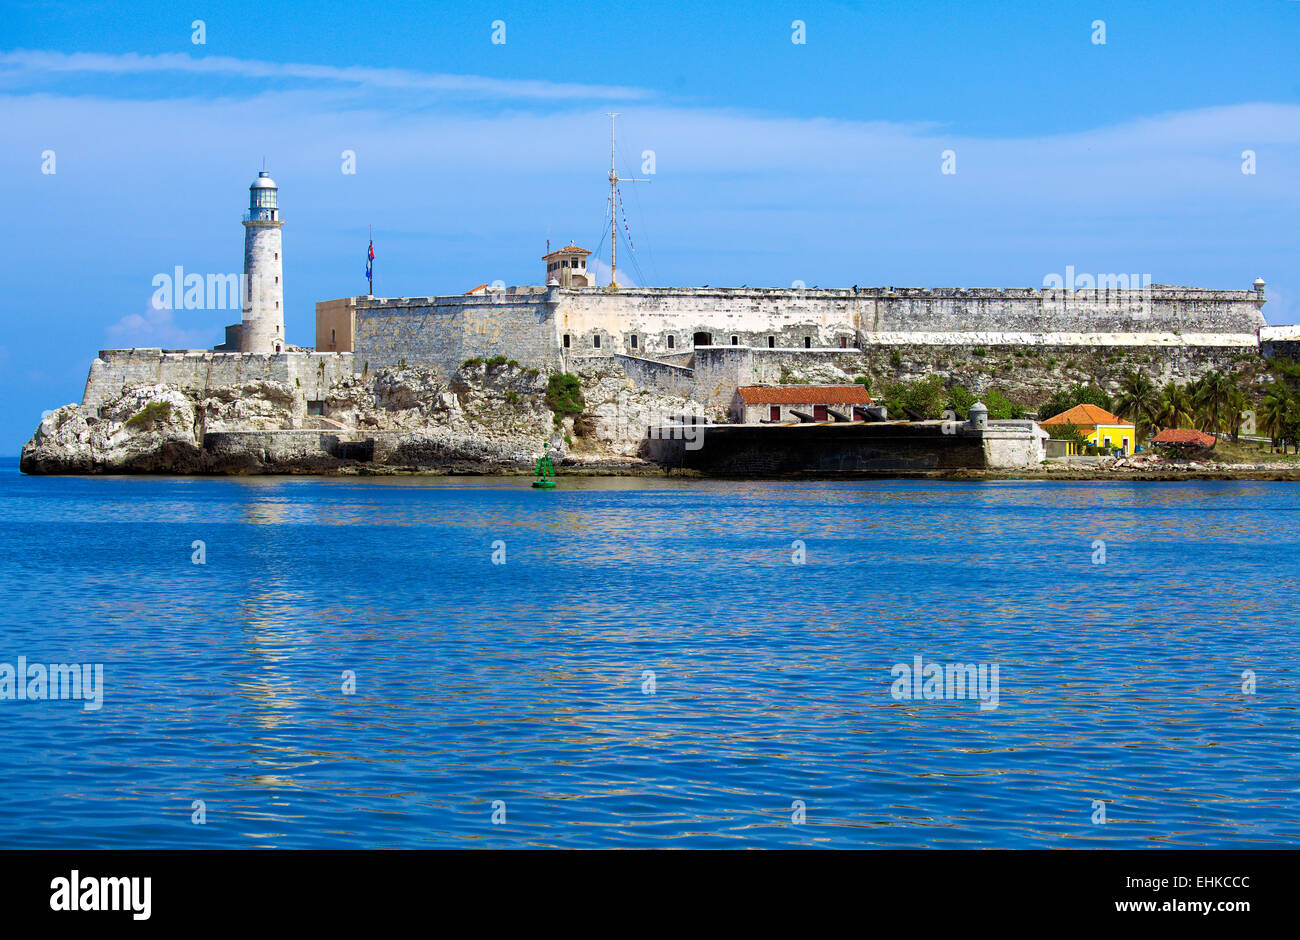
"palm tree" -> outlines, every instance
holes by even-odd
[[[1292,403],[1285,385],[1274,381],[1266,391],[1261,408],[1261,427],[1270,437],[1270,450],[1274,449],[1281,438],[1285,454],[1286,444],[1284,437],[1292,409]]]
[[[1194,407],[1188,392],[1188,387],[1179,385],[1171,380],[1162,388],[1156,423],[1162,427],[1171,428],[1180,428],[1194,423]]]
[[[1239,387],[1233,386],[1228,391],[1226,403],[1227,413],[1227,428],[1230,432],[1232,441],[1236,444],[1239,440],[1240,431],[1247,409],[1252,404]]]
[[[1222,428],[1222,419],[1225,412],[1230,391],[1235,384],[1229,375],[1217,370],[1209,373],[1196,383],[1192,398],[1201,419],[1202,430],[1217,434]]]
[[[1132,369],[1122,378],[1119,396],[1115,402],[1116,414],[1135,423],[1139,436],[1153,424],[1160,409],[1160,398],[1157,388],[1146,374],[1136,369]]]

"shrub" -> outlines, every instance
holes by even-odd
[[[485,363],[485,361],[480,357],[477,357],[466,360],[460,368],[464,369],[476,367]]]
[[[976,400],[976,396],[963,386],[957,385],[950,389],[948,393],[948,405],[958,419],[963,419],[969,414],[969,410]]]
[[[162,401],[156,401],[148,404],[140,411],[125,421],[124,426],[130,428],[147,428],[168,420],[171,414],[172,406],[170,402]]]
[[[872,383],[872,377],[868,374],[863,374],[858,376],[854,379],[854,383],[862,385],[869,393],[870,391]]]
[[[576,375],[569,373],[555,373],[548,381],[546,393],[546,404],[553,413],[557,424],[566,416],[581,414],[585,407],[580,380]]]
[[[892,367],[897,368],[901,367],[903,363],[902,357],[900,351],[896,350],[892,350],[890,357],[890,363]]]
[[[972,356],[984,357],[987,353],[986,349],[982,347],[976,347],[972,349]]]
[[[941,377],[934,374],[925,379],[891,384],[886,389],[883,396],[883,401],[891,417],[904,418],[907,414],[907,408],[928,419],[937,419],[942,417],[944,397]]]
[[[508,360],[504,355],[498,355],[486,360],[486,364],[489,368],[507,364]]]
[[[984,399],[988,412],[989,420],[1012,420],[1024,418],[1025,409],[1021,406],[1010,401],[1000,390],[994,388],[988,390]]]

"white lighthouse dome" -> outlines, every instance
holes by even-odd
[[[260,171],[257,180],[256,178],[250,186],[250,189],[274,189],[278,188],[275,182],[269,175],[267,171]]]

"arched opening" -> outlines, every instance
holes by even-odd
[[[695,332],[693,338],[693,346],[713,346],[711,333],[706,332]]]

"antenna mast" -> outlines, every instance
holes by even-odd
[[[648,182],[648,179],[628,178],[620,178],[617,174],[615,163],[615,133],[614,120],[619,112],[608,113],[611,119],[611,165],[609,176],[611,190],[610,197],[611,232],[611,274],[610,287],[617,289],[616,277],[617,207],[617,184],[622,181],[633,182]]]

